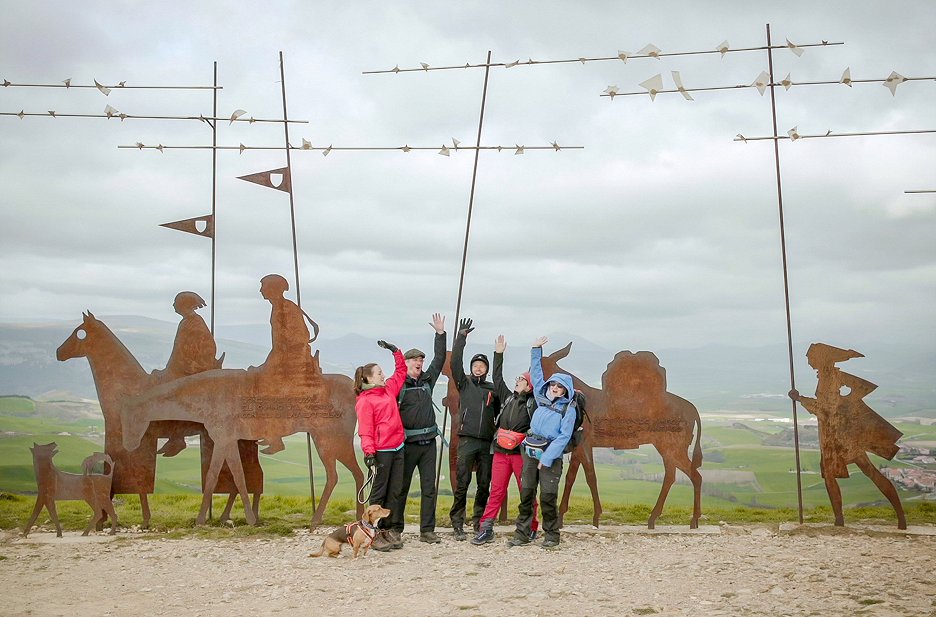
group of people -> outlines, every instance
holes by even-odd
[[[558,491],[564,456],[576,428],[576,396],[571,376],[560,372],[544,378],[541,362],[546,336],[533,342],[530,370],[517,377],[512,388],[504,382],[503,366],[506,343],[502,334],[496,338],[493,363],[493,382],[487,379],[492,367],[485,353],[472,356],[465,374],[464,351],[473,320],[462,319],[452,347],[451,375],[459,394],[456,484],[450,518],[455,541],[467,540],[466,525],[467,495],[473,471],[476,479],[476,491],[471,520],[474,546],[494,542],[493,522],[506,498],[510,476],[516,478],[521,498],[515,532],[508,541],[509,546],[529,545],[538,536],[537,495],[539,491],[544,548],[559,547]],[[380,340],[377,344],[393,353],[395,369],[388,378],[376,362],[357,367],[354,378],[359,437],[372,480],[369,502],[390,509],[392,516],[381,520],[371,548],[382,552],[401,548],[405,506],[414,470],[419,469],[421,490],[420,540],[431,544],[442,541],[435,532],[436,497],[435,476],[438,430],[431,393],[445,365],[446,339],[444,317],[434,313],[431,323],[435,333],[432,361],[424,371],[425,354],[417,348],[402,352],[394,345]]]

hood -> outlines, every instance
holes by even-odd
[[[545,397],[550,382],[559,382],[567,389],[567,397],[571,399],[574,394],[574,387],[572,378],[570,375],[563,373],[554,373],[546,380],[539,393],[540,396]]]

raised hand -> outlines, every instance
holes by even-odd
[[[378,340],[377,343],[378,346],[386,349],[392,353],[398,352],[398,347],[394,345],[383,340]]]
[[[544,336],[541,336],[534,341],[532,347],[542,347],[548,342],[548,338]]]
[[[459,329],[460,335],[467,337],[468,334],[474,330],[473,323],[472,319],[468,318],[464,318],[460,320]]]
[[[506,349],[506,343],[504,335],[500,334],[502,335],[498,335],[495,341],[495,353],[504,353]]]
[[[445,331],[445,317],[438,313],[434,313],[432,316],[432,320],[430,324],[433,328],[437,334],[443,334]]]

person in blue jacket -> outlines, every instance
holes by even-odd
[[[540,337],[534,342],[531,352],[531,374],[537,407],[532,417],[529,431],[523,443],[523,466],[521,476],[521,498],[514,536],[507,541],[509,546],[529,545],[534,503],[538,487],[540,491],[540,507],[544,537],[542,547],[548,549],[558,547],[560,538],[559,529],[560,523],[557,505],[559,486],[563,465],[563,453],[574,432],[576,417],[576,411],[573,400],[575,392],[571,375],[557,372],[545,380],[541,363],[543,345],[549,341],[546,337]]]

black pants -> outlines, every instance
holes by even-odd
[[[401,509],[401,505],[398,501],[403,478],[404,454],[405,447],[395,451],[379,451],[375,452],[376,460],[376,472],[369,501],[370,505],[378,504],[390,510],[392,514]],[[384,518],[379,521],[378,527],[382,529],[390,529],[390,523],[389,518]]]
[[[491,441],[465,436],[460,436],[458,446],[456,466],[456,487],[453,504],[450,513],[451,522],[454,528],[462,528],[465,521],[468,488],[470,484],[472,471],[477,463],[476,484],[476,493],[474,501],[472,520],[473,527],[477,527],[484,512],[489,497],[493,457],[490,451]]]
[[[404,528],[404,511],[414,472],[418,467],[419,472],[421,497],[420,516],[420,532],[432,532],[435,528],[436,505],[435,494],[435,482],[437,445],[434,438],[423,443],[417,442],[408,442],[404,449],[404,459],[401,488],[398,498],[399,507],[393,513],[390,518],[390,528],[402,532]]]
[[[528,456],[524,450],[521,477],[522,489],[520,493],[519,515],[516,521],[516,536],[521,539],[529,539],[533,517],[533,506],[535,502],[538,486],[540,490],[540,504],[542,520],[541,528],[546,539],[559,540],[559,532],[560,524],[557,505],[559,484],[563,466],[562,457],[557,458],[550,467],[538,468],[539,460]]]

